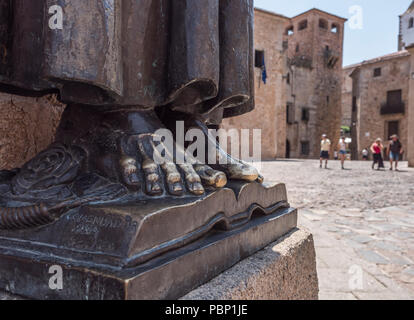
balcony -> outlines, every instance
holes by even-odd
[[[312,58],[308,56],[302,55],[297,55],[292,58],[288,59],[288,66],[295,66],[299,68],[312,69]]]
[[[401,103],[393,103],[395,104],[386,103],[382,105],[380,111],[381,115],[398,114],[405,114],[405,105],[402,101]]]
[[[324,51],[323,54],[326,66],[329,68],[333,69],[336,65],[337,63],[340,59],[340,55],[339,53],[332,50],[327,47]]]

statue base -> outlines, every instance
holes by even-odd
[[[154,299],[177,299],[210,280],[239,262],[255,253],[294,229],[297,225],[297,211],[288,206],[285,186],[281,184],[271,186],[254,183],[231,182],[226,188],[209,193],[202,197],[163,198],[144,201],[125,200],[121,203],[89,205],[70,210],[52,224],[35,229],[14,231],[0,230],[0,288],[14,294],[36,299],[80,299],[103,300]],[[62,268],[62,288],[59,289],[59,273],[49,273]]]

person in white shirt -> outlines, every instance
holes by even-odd
[[[347,151],[347,145],[345,141],[345,137],[343,135],[338,142],[339,158],[340,156],[342,170],[345,170],[344,164],[345,162]]]
[[[323,134],[322,137],[321,145],[320,164],[320,168],[322,168],[324,159],[325,161],[325,169],[329,168],[328,167],[328,161],[330,156],[331,146],[331,141],[328,139],[326,134]]]
[[[362,150],[362,156],[364,161],[367,161],[368,160],[369,152],[366,148]]]

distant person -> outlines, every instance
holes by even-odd
[[[393,164],[395,161],[395,170],[398,171],[398,164],[401,157],[402,159],[402,155],[404,151],[401,143],[398,136],[397,135],[393,135],[392,137],[391,135],[391,140],[388,147],[388,156],[390,160],[390,165],[391,165],[390,169],[392,172],[393,168]]]
[[[380,138],[379,138],[372,144],[371,149],[371,151],[373,155],[374,161],[372,165],[372,169],[375,169],[375,164],[378,164],[378,169],[376,170],[380,170],[381,168],[385,168],[384,165],[382,154],[384,147]]]
[[[341,161],[341,166],[343,171],[345,168],[344,166],[347,153],[347,145],[345,141],[345,136],[342,136],[339,141],[338,143],[339,157]]]
[[[338,154],[338,152],[336,151],[334,151],[334,160],[338,160],[339,159]]]
[[[328,139],[326,134],[323,134],[322,137],[321,146],[320,163],[320,167],[321,169],[323,165],[323,161],[325,161],[325,169],[329,168],[328,167],[328,162],[330,154],[331,148],[331,141]]]
[[[367,161],[368,160],[369,152],[365,147],[362,151],[362,157],[364,161]]]

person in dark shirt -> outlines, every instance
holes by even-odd
[[[393,135],[389,144],[388,150],[388,154],[390,161],[390,165],[391,165],[390,169],[392,172],[393,168],[393,164],[395,161],[395,170],[398,171],[398,163],[401,158],[402,160],[402,155],[404,151],[401,143],[398,136],[397,135]]]

